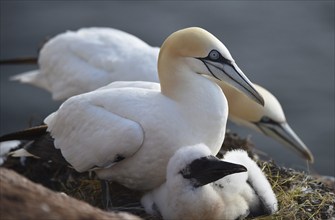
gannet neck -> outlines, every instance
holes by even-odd
[[[180,101],[182,100],[185,101],[192,99],[192,97],[199,99],[203,95],[207,97],[207,94],[216,93],[216,95],[222,98],[223,94],[220,88],[216,84],[199,74],[194,72],[189,66],[188,63],[189,59],[164,55],[164,60],[160,60],[158,65],[159,73],[159,77],[161,84],[161,93],[175,100]]]
[[[161,51],[159,56],[158,63],[158,70],[159,80],[161,83],[161,93],[171,98],[178,98],[178,94],[183,91],[183,86],[185,86],[185,81],[187,82],[189,78],[191,78],[190,74],[195,75],[192,71],[187,68],[181,60],[166,53],[162,52]]]
[[[245,95],[229,85],[223,82],[217,82],[220,86],[224,92],[226,96],[229,101],[229,109],[232,119],[236,118],[241,119],[245,121],[252,122],[257,122],[261,120],[265,116],[270,118],[275,121],[279,123],[285,122],[286,120],[283,110],[278,100],[268,91],[262,87],[256,84],[253,85],[257,90],[264,98],[265,102],[263,106],[258,105],[251,100]],[[247,112],[243,106],[248,106],[248,110]]]
[[[220,87],[215,83],[199,74],[192,72],[185,63],[185,59],[180,58],[179,60],[168,61],[174,63],[171,69],[160,68],[161,93],[177,102],[184,113],[183,117],[187,119],[192,127],[192,131],[196,132],[197,130],[201,131],[205,138],[203,142],[209,146],[217,146],[211,150],[214,156],[218,151],[224,139],[224,135],[226,127],[226,121],[228,117],[228,103]],[[213,131],[215,130],[220,130],[219,137]],[[203,130],[203,127],[208,127],[212,129]]]
[[[226,96],[229,101],[229,107],[230,119],[234,120],[235,118],[240,119],[244,121],[253,122],[260,120],[260,119],[264,113],[264,108],[266,107],[261,106],[256,103],[255,103],[245,95],[233,87],[221,81],[217,81],[218,85],[219,84]],[[248,106],[248,110],[247,111],[245,107],[242,106]],[[265,99],[265,106],[267,100]]]

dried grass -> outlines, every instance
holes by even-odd
[[[295,170],[278,167],[274,162],[259,161],[257,162],[268,178],[278,199],[279,205],[279,211],[271,216],[264,216],[256,218],[257,220],[274,219],[328,219],[335,218],[335,214],[334,210],[335,204],[335,198],[334,189],[327,186],[317,178]],[[103,208],[101,196],[102,195],[100,182],[93,173],[86,173],[80,174],[71,169],[51,162],[47,162],[31,158],[26,160],[25,166],[21,165],[19,159],[15,158],[9,158],[3,166],[14,170],[35,182],[40,183],[53,190],[63,192],[75,198],[85,201],[93,206]],[[149,220],[159,219],[159,217],[147,215],[139,203],[142,193],[128,189],[118,184],[110,183],[113,210],[127,211]],[[250,156],[256,157],[253,146],[249,139],[250,138],[242,139],[235,134],[228,132],[223,147],[218,156],[222,156],[225,150],[231,150],[233,146],[244,146],[244,149],[248,151]]]

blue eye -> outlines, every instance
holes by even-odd
[[[270,119],[267,117],[263,117],[262,120],[264,122],[270,122]]]
[[[219,52],[215,50],[212,50],[209,54],[209,58],[212,60],[218,60],[220,56]]]
[[[261,122],[266,123],[274,123],[274,121],[268,117],[267,116],[263,116],[265,117],[262,117]]]

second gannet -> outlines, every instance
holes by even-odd
[[[270,137],[275,139],[290,148],[303,158],[307,159],[310,163],[314,161],[313,155],[309,149],[291,128],[287,122],[284,112],[277,98],[266,89],[256,84],[253,84],[258,92],[261,94],[264,99],[264,107],[253,103],[249,98],[230,86],[225,84],[226,85],[221,86],[229,103],[229,119],[235,123],[248,127]],[[224,82],[216,82],[219,84],[224,84]]]
[[[68,31],[55,36],[46,43],[41,50],[38,59],[39,69],[16,75],[12,79],[40,87],[50,92],[54,100],[66,99],[72,96],[91,91],[115,81],[134,81],[138,80],[142,81],[159,82],[156,65],[158,58],[159,48],[150,46],[142,40],[131,34],[112,28],[102,28],[95,27],[91,28],[83,28],[76,31]],[[311,162],[314,160],[311,152],[290,127],[287,122],[281,106],[277,99],[268,91],[259,85],[255,85],[256,90],[264,96],[265,105],[261,106],[249,101],[248,97],[224,83],[217,81],[220,87],[225,91],[229,106],[229,119],[236,123],[250,128],[277,140],[292,148],[301,156]],[[153,84],[137,83],[130,82],[127,86],[132,87],[137,87],[152,88]],[[110,86],[121,87],[118,83]],[[32,58],[24,61],[33,62]],[[12,61],[8,60],[1,63],[9,63]],[[133,66],[136,66],[136,71],[133,71]],[[154,88],[159,89],[159,87],[155,84]]]
[[[71,166],[81,173],[94,168],[98,176],[102,179],[115,181],[131,189],[148,190],[156,187],[163,183],[165,179],[166,166],[170,158],[179,147],[201,143],[206,144],[214,155],[218,153],[224,138],[228,109],[224,94],[217,84],[203,76],[204,75],[223,80],[237,88],[262,105],[263,99],[254,88],[249,80],[237,66],[226,47],[213,35],[201,28],[187,28],[174,33],[166,39],[160,51],[158,62],[158,69],[161,90],[130,87],[106,88],[72,97],[63,103],[58,110],[45,119],[46,125],[7,135],[1,136],[0,141],[4,141],[12,139],[33,139],[40,146],[52,149],[57,149]],[[34,144],[30,148],[31,153]]]
[[[60,34],[52,38],[45,43],[40,51],[38,59],[39,69],[19,74],[11,78],[14,80],[33,85],[51,92],[53,100],[65,100],[72,96],[91,91],[115,81],[134,81],[138,80],[143,81],[158,82],[157,64],[159,48],[150,46],[140,39],[135,36],[119,30],[110,28],[94,28],[83,28],[76,31],[69,31]],[[13,63],[10,59],[0,63]],[[34,59],[28,59],[30,63]],[[134,71],[134,66],[136,66],[136,71]]]

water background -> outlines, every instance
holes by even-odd
[[[0,1],[0,58],[37,55],[39,46],[47,36],[53,36],[64,31],[93,26],[117,28],[133,34],[154,46],[159,46],[169,34],[179,29],[192,26],[199,26],[205,28],[223,41],[230,51],[239,66],[252,81],[265,87],[277,97],[283,106],[288,122],[315,155],[315,163],[309,168],[311,173],[335,176],[334,151],[334,1],[171,1],[111,1]],[[9,82],[8,78],[18,73],[37,68],[34,66],[13,66],[9,67],[0,67],[1,87],[0,134],[26,128],[32,122],[40,121],[58,108],[60,102],[52,101],[50,94],[40,89],[14,82]],[[244,137],[250,135],[257,148],[269,154],[277,163],[306,171],[306,163],[288,149],[276,142],[259,134],[229,123],[227,127]]]

